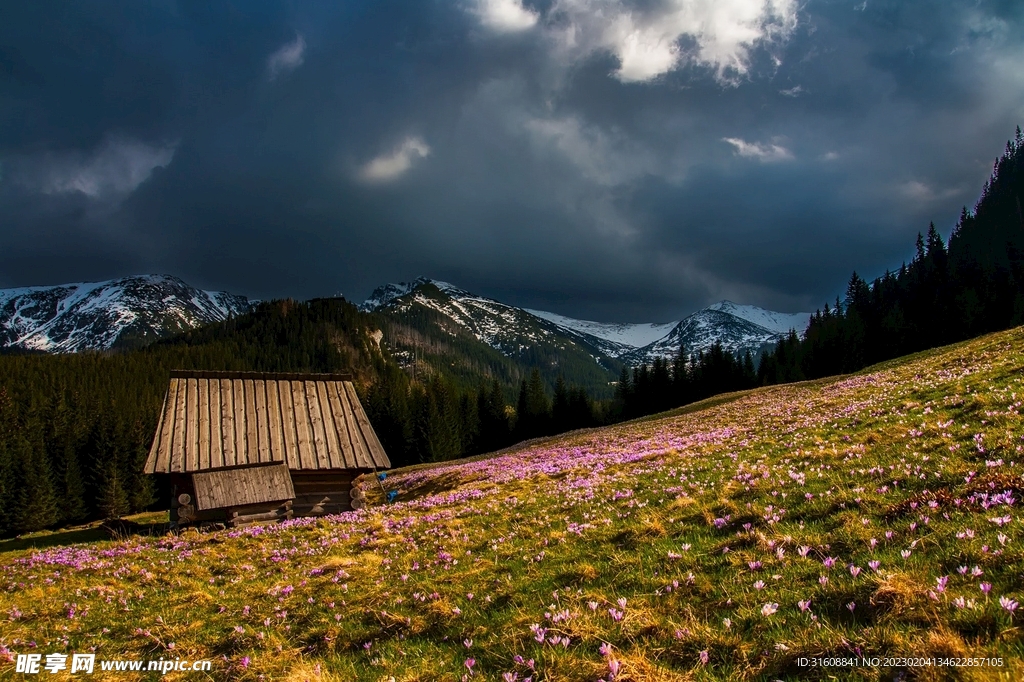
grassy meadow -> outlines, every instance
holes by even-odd
[[[95,652],[98,658],[212,658],[214,671],[192,679],[541,682],[802,679],[1024,679],[1024,608],[1024,529],[1021,509],[1024,453],[1024,328],[878,365],[853,376],[765,388],[715,399],[656,417],[525,444],[492,456],[393,471],[383,484],[399,496],[389,505],[373,480],[364,482],[371,505],[357,513],[228,531],[0,548],[0,677],[15,678],[14,653]],[[879,666],[807,667],[800,660],[880,657]],[[1001,666],[947,667],[941,662],[966,657],[1001,659]],[[916,667],[886,657],[933,660]],[[105,673],[113,679],[132,679],[132,673]]]

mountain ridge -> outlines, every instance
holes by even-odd
[[[243,296],[221,291],[206,291],[192,287],[179,278],[168,275],[138,275],[100,281],[0,289],[0,346],[8,349],[57,353],[110,350],[114,348],[136,346],[249,311],[255,302]]]
[[[637,365],[675,356],[682,345],[690,355],[705,351],[717,342],[730,353],[758,355],[775,344],[792,329],[803,332],[809,313],[783,313],[722,300],[677,321],[661,323],[609,323],[577,319],[551,312],[517,307],[467,290],[449,282],[421,277],[412,281],[380,285],[359,307],[360,311],[380,314],[405,330],[395,348],[398,357],[418,354],[409,332],[410,320],[416,319],[420,334],[429,326],[434,327],[432,344],[436,347],[461,329],[464,343],[479,342],[522,365],[544,367],[550,384],[565,362],[578,365],[584,361],[601,369],[597,375],[585,370],[589,386],[609,385],[601,376],[616,374],[623,363]],[[101,281],[0,289],[0,347],[7,351],[63,353],[137,346],[249,311],[256,302],[232,293],[196,289],[173,275],[141,275]],[[507,379],[515,381],[521,370],[506,368]],[[428,308],[436,316],[428,322],[422,315]]]
[[[480,332],[481,317],[467,310],[466,302],[495,314],[510,323],[522,316],[511,311],[522,311],[543,322],[541,328],[548,333],[559,333],[608,357],[635,365],[652,362],[657,357],[675,357],[682,343],[689,355],[708,350],[717,341],[729,352],[741,354],[749,351],[756,356],[776,343],[793,329],[802,335],[811,313],[783,313],[749,305],[742,305],[723,300],[675,322],[663,323],[606,323],[572,318],[547,311],[516,307],[487,297],[477,295],[448,282],[419,277],[411,282],[389,283],[377,287],[359,307],[363,311],[378,311],[395,308],[395,303],[412,296],[428,285],[450,299],[450,306],[421,300],[473,333],[481,341],[501,351],[503,345],[496,341],[501,335],[498,322],[491,319],[488,332]],[[500,313],[493,309],[500,306]]]

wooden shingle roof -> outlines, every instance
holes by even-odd
[[[186,473],[230,467],[279,462],[294,470],[390,468],[390,462],[370,424],[348,375],[328,374],[279,374],[244,372],[173,371],[154,439],[145,467],[145,473]]]

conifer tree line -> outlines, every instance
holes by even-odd
[[[463,389],[449,377],[436,373],[421,381],[413,382],[407,373],[392,365],[387,368],[382,378],[366,388],[363,404],[393,464],[441,461],[498,450],[523,440],[596,425],[604,422],[602,404],[592,400],[583,388],[568,386],[561,376],[557,379],[553,398],[548,395],[539,371],[535,369],[520,384],[514,406],[506,402],[506,390],[498,380],[482,381],[477,388]]]
[[[946,245],[932,223],[925,235],[918,234],[914,256],[896,272],[889,272],[869,283],[855,272],[850,278],[844,299],[813,314],[803,339],[793,333],[763,358],[758,371],[760,383],[770,384],[851,372],[884,360],[1024,324],[1024,140],[1020,127],[997,161],[973,211],[963,209]]]
[[[734,354],[724,349],[718,341],[707,350],[688,356],[682,345],[672,363],[664,358],[655,358],[649,368],[645,363],[631,370],[623,369],[616,387],[615,399],[609,409],[611,420],[616,421],[652,414],[698,401],[716,394],[752,388],[758,385],[754,357],[750,351]]]
[[[717,345],[692,356],[682,347],[674,358],[622,370],[612,400],[597,400],[559,376],[550,392],[537,368],[527,364],[518,385],[510,385],[508,368],[484,355],[476,360],[481,373],[447,371],[445,362],[413,375],[373,341],[370,332],[382,327],[379,320],[341,299],[265,302],[249,313],[134,350],[66,355],[0,355],[0,537],[167,506],[169,494],[160,478],[142,475],[171,368],[287,372],[352,372],[370,420],[395,467],[495,451],[522,440],[644,416],[693,402],[722,392],[854,371],[872,363],[1024,323],[1024,141],[1019,128],[993,170],[973,211],[963,210],[947,246],[933,226],[918,238],[912,262],[869,283],[854,273],[844,297],[814,314],[802,338],[794,331],[758,360],[748,353],[738,357]]]

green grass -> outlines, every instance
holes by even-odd
[[[579,681],[606,680],[617,665],[616,680],[849,679],[1022,679],[1022,609],[1011,613],[999,599],[1024,600],[1024,534],[1021,527],[1024,382],[1024,330],[1018,329],[878,366],[855,375],[731,394],[661,416],[526,444],[488,457],[394,471],[384,484],[399,491],[398,503],[386,506],[375,483],[364,482],[372,505],[361,512],[239,531],[98,541],[72,546],[7,547],[0,555],[0,645],[13,652],[95,651],[102,658],[213,658],[215,679],[421,681],[525,679]],[[1002,658],[1002,667],[802,667],[800,658],[867,657]]]

